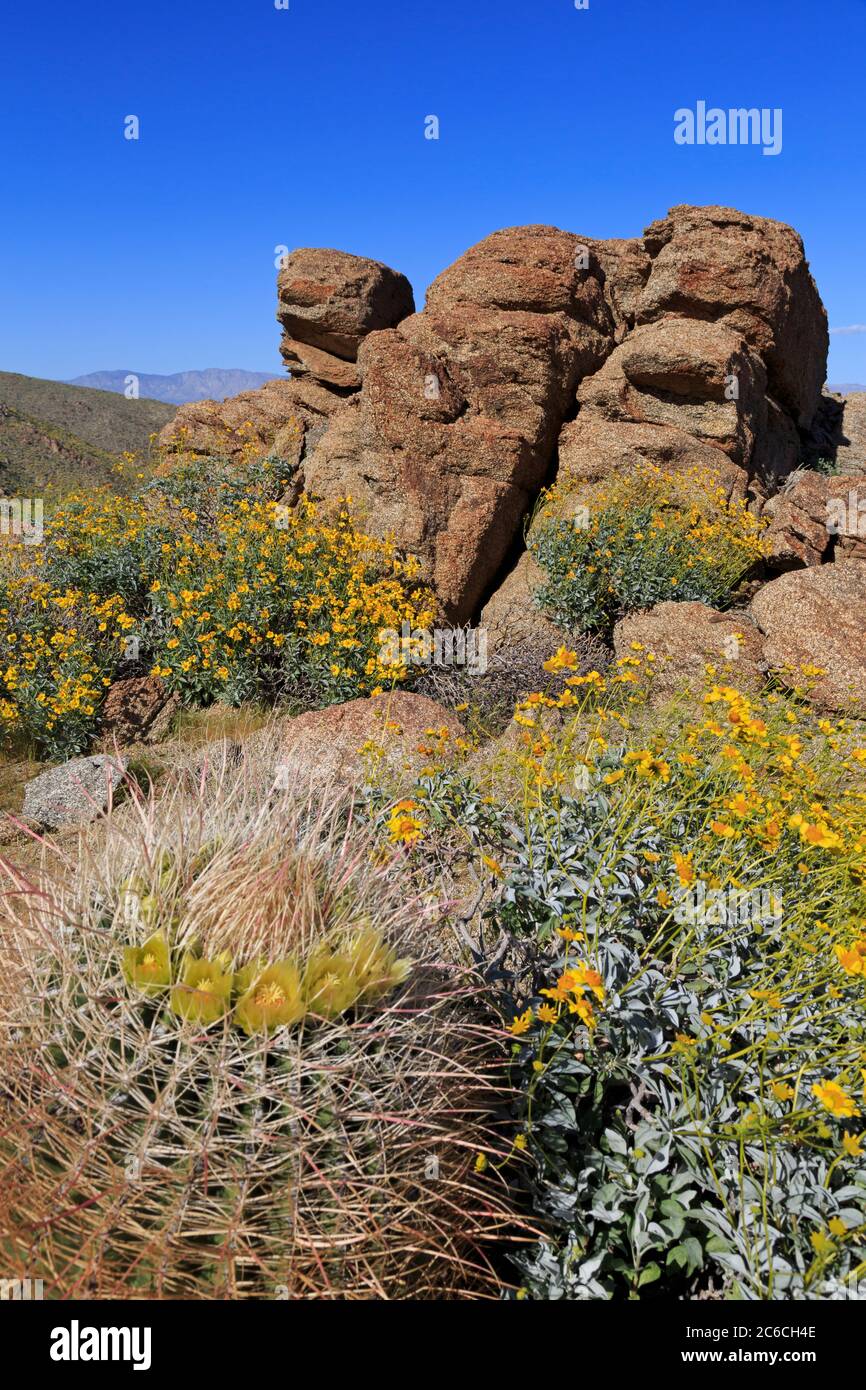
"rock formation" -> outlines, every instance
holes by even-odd
[[[288,255],[278,280],[282,352],[293,377],[225,402],[185,406],[161,438],[206,453],[275,452],[297,468],[296,486],[328,502],[351,494],[360,523],[420,557],[446,620],[473,621],[517,560],[526,518],[543,485],[557,475],[561,495],[579,494],[640,458],[672,469],[697,467],[718,477],[730,495],[763,501],[797,465],[816,428],[828,343],[826,317],[796,232],[781,223],[718,207],[677,207],[638,238],[602,241],[541,225],[494,232],[436,278],[418,314],[406,278],[375,262],[335,251],[304,249]],[[818,545],[795,543],[791,551],[798,563],[817,554]],[[532,586],[522,580],[508,591],[511,608],[518,589],[532,603]],[[788,563],[786,541],[779,540],[779,567]],[[789,521],[792,504],[782,508],[779,530]]]
[[[202,401],[185,404],[160,434],[160,446],[201,455],[239,457],[274,453],[295,467],[323,434],[328,419],[360,384],[357,356],[362,339],[372,331],[391,327],[415,310],[411,287],[405,277],[378,262],[337,251],[301,248],[286,257],[278,276],[278,318],[284,329],[280,350],[293,379],[276,379],[257,389],[223,401]]]
[[[826,317],[796,233],[781,224],[719,208],[677,208],[638,239],[608,242],[582,238],[545,226],[495,232],[434,281],[424,311],[366,339],[359,354],[363,386],[353,400],[330,418],[325,435],[304,461],[304,486],[327,499],[349,492],[375,528],[392,531],[400,544],[421,556],[447,618],[467,622],[497,584],[535,494],[557,469],[562,489],[579,491],[641,458],[673,468],[698,466],[716,475],[731,495],[743,497],[750,486],[760,496],[799,463],[801,432],[812,423],[824,377],[828,339]]]

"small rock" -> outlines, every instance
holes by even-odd
[[[23,817],[49,830],[76,824],[86,824],[95,820],[108,809],[114,793],[123,780],[127,764],[127,759],[96,755],[76,758],[62,765],[46,771],[25,785]]]
[[[108,751],[117,744],[123,745],[135,742],[156,742],[167,733],[173,716],[179,704],[179,696],[169,693],[160,677],[144,676],[117,680],[110,687],[101,710],[102,746]]]
[[[378,696],[358,699],[301,714],[255,732],[244,744],[244,754],[261,767],[268,780],[279,785],[327,784],[352,785],[373,772],[394,785],[411,784],[423,766],[451,758],[456,740],[465,733],[461,722],[452,712],[428,697],[405,691],[395,691]]]

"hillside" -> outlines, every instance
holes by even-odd
[[[79,487],[95,487],[111,483],[114,487],[121,481],[117,473],[118,457],[94,446],[67,431],[27,416],[0,401],[0,495],[13,496],[56,497]]]
[[[78,447],[85,445],[108,454],[119,454],[125,451],[146,455],[149,449],[151,435],[159,431],[175,412],[170,405],[151,399],[129,400],[112,392],[73,386],[63,383],[0,371],[0,404],[10,407],[18,417],[27,417],[49,433],[54,429],[74,436]],[[11,428],[7,416],[0,439],[0,459],[14,446],[6,443],[6,432]],[[20,434],[16,425],[13,432]]]
[[[75,378],[69,384],[114,393],[123,393],[129,375],[137,376],[141,396],[175,405],[207,399],[220,399],[258,388],[276,376],[278,372],[259,372],[236,369],[209,368],[202,370],[192,370],[168,375],[134,372],[128,369],[100,371]]]

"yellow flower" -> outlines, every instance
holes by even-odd
[[[234,1018],[248,1036],[258,1033],[269,1033],[281,1026],[291,1024],[303,1016],[305,1009],[300,973],[293,960],[286,959],[266,967],[250,985],[237,1002]]]
[[[578,665],[577,653],[560,646],[554,656],[543,663],[543,668],[545,672],[553,674],[563,670],[576,670]]]
[[[168,944],[162,932],[158,932],[153,935],[140,947],[127,947],[123,953],[123,973],[128,983],[148,994],[157,993],[168,985],[171,980],[170,957]]]
[[[531,1008],[528,1008],[521,1016],[515,1016],[511,1024],[509,1025],[508,1030],[512,1035],[517,1036],[525,1034],[531,1027],[533,1020],[533,1012]]]
[[[859,1157],[863,1155],[862,1138],[860,1135],[853,1135],[846,1130],[843,1135],[842,1146],[845,1153],[850,1157]]]
[[[771,1090],[775,1098],[780,1101],[792,1100],[795,1094],[794,1090],[789,1084],[779,1081],[773,1081],[771,1084]]]
[[[565,941],[571,943],[578,942],[584,940],[584,934],[567,926],[562,926],[555,929],[558,936]]]
[[[392,842],[412,845],[422,838],[424,830],[424,823],[415,813],[417,809],[416,802],[409,800],[404,800],[397,803],[390,813],[387,824],[389,836]]]
[[[815,1252],[819,1256],[827,1255],[833,1251],[835,1247],[832,1241],[827,1233],[818,1231],[810,1233],[810,1241]]]
[[[854,975],[866,975],[866,959],[857,948],[849,949],[837,945],[834,950],[840,964],[847,973]]]
[[[812,1087],[812,1092],[821,1104],[834,1115],[840,1118],[846,1118],[858,1115],[859,1111],[853,1099],[834,1081],[827,1081],[823,1083],[815,1083]]]
[[[214,1022],[226,1012],[229,1006],[234,974],[221,960],[189,959],[180,981],[171,991],[171,1010],[183,1018],[207,1024]]]
[[[690,885],[695,881],[695,871],[692,862],[692,858],[691,854],[685,856],[675,851],[673,855],[674,864],[681,884],[684,888]]]

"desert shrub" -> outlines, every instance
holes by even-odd
[[[138,496],[126,497],[102,488],[92,493],[72,493],[56,508],[46,526],[43,545],[34,555],[41,579],[55,591],[75,591],[104,600],[119,597],[127,609],[139,616],[146,610],[148,587],[155,557],[170,534],[167,515]]]
[[[279,461],[245,465],[234,478],[215,461],[184,463],[129,498],[104,493],[69,497],[50,517],[42,546],[0,548],[0,597],[6,629],[0,638],[0,715],[8,732],[30,737],[40,753],[57,758],[83,751],[96,726],[101,698],[129,649],[189,705],[289,697],[296,703],[324,704],[357,696],[409,678],[407,667],[389,663],[380,640],[381,631],[408,622],[424,628],[432,619],[431,602],[414,561],[401,559],[392,544],[357,532],[347,507],[326,515],[305,499],[293,508],[279,505],[271,496],[282,484]]]
[[[0,720],[5,736],[19,736],[32,743],[47,758],[69,756],[84,751],[89,744],[99,704],[118,667],[128,630],[135,625],[118,595],[105,599],[73,589],[60,590],[46,584],[35,573],[8,573],[0,583]]]
[[[499,1290],[490,1255],[513,1224],[504,1185],[478,1164],[478,1152],[499,1148],[497,1109],[504,1101],[502,1044],[474,1010],[472,981],[431,963],[431,915],[371,853],[371,840],[341,813],[300,801],[294,793],[270,799],[223,774],[191,803],[180,793],[129,807],[95,862],[85,857],[71,877],[19,895],[0,953],[3,1010],[0,1240],[7,1268],[45,1279],[46,1297],[325,1298],[492,1296]]]
[[[866,753],[847,721],[815,721],[805,706],[771,692],[751,700],[732,687],[709,686],[700,719],[634,734],[611,685],[589,680],[572,724],[546,733],[545,711],[561,702],[542,695],[522,708],[525,799],[512,839],[508,878],[494,918],[528,951],[511,999],[516,1082],[524,1097],[518,1120],[534,1162],[533,1207],[558,1233],[519,1260],[527,1289],[538,1298],[694,1297],[700,1291],[750,1299],[844,1297],[866,1268],[866,1179],[863,1162],[866,825],[862,769]],[[620,669],[639,675],[644,654],[635,654]]]
[[[663,601],[702,601],[713,606],[725,606],[739,582],[762,556],[761,523],[748,511],[745,503],[727,500],[724,491],[697,469],[668,474],[646,463],[598,488],[570,515],[564,515],[555,493],[544,499],[551,513],[530,532],[529,549],[548,577],[538,593],[538,602],[565,629],[607,633],[622,614]]]
[[[300,689],[319,705],[347,699],[406,678],[408,669],[382,660],[380,633],[405,621],[423,628],[433,620],[429,596],[420,583],[417,562],[399,558],[393,545],[356,532],[346,508],[330,519],[305,498],[294,508],[278,511],[275,503],[243,502],[218,517],[212,534],[200,541],[186,533],[175,537],[150,593],[154,617],[167,635],[153,670],[188,701],[207,701],[219,695],[231,702]]]
[[[492,803],[466,779],[430,781],[419,789],[413,814],[430,835],[438,824],[462,830],[487,874],[486,919],[473,950],[502,993],[504,1019],[513,1035],[516,1149],[530,1156],[528,1200],[547,1237],[517,1257],[525,1292],[536,1298],[600,1299],[709,1296],[754,1299],[854,1298],[866,1268],[866,1173],[864,1169],[866,930],[866,751],[858,724],[818,719],[803,699],[768,689],[758,698],[708,680],[703,702],[677,713],[650,710],[641,697],[651,679],[652,656],[639,647],[609,672],[567,676],[564,690],[536,692],[520,703],[510,749],[513,793]],[[548,665],[559,674],[577,666],[577,655],[561,650]]]

